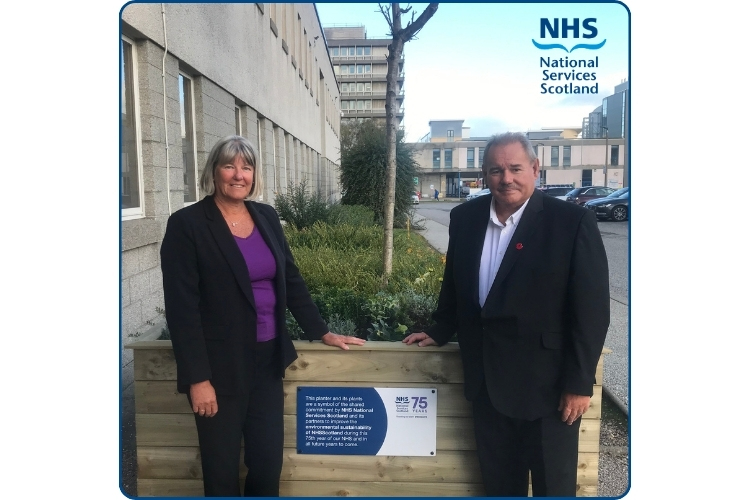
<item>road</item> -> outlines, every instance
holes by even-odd
[[[629,342],[628,338],[629,308],[629,222],[600,221],[598,225],[602,236],[608,258],[610,278],[610,295],[611,319],[605,346],[613,351],[605,358],[603,387],[621,408],[627,410],[629,403]],[[440,224],[446,231],[450,221],[449,212],[459,203],[448,201],[440,202],[423,202],[416,208],[417,214]],[[434,228],[429,231],[434,234]]]

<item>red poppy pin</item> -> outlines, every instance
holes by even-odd
[[[521,243],[517,243],[516,248],[517,250],[521,250],[523,248],[523,244]]]

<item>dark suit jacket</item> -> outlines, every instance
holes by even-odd
[[[607,258],[594,214],[580,206],[553,198],[535,190],[527,205],[506,252],[484,306],[480,307],[478,290],[480,261],[489,215],[491,196],[483,196],[452,209],[445,271],[437,309],[433,316],[437,324],[426,331],[441,346],[456,332],[461,350],[465,379],[465,395],[470,402],[476,397],[484,380],[493,405],[498,411],[510,417],[531,420],[555,414],[563,391],[581,395],[592,395],[596,368],[609,324],[609,287]]]
[[[161,258],[166,316],[177,364],[178,392],[188,392],[190,384],[210,380],[218,394],[235,395],[245,392],[249,385],[248,355],[256,341],[257,319],[250,277],[245,261],[225,221],[212,197],[208,196],[193,205],[179,210],[170,216],[161,249]],[[283,376],[284,370],[297,356],[286,327],[285,315],[287,306],[309,339],[319,339],[329,330],[311,298],[292,256],[277,214],[271,206],[254,202],[245,203],[259,231],[276,260],[276,321],[281,353],[277,363],[278,375]]]

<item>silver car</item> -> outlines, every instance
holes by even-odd
[[[490,192],[489,188],[485,188],[481,190],[472,194],[470,194],[466,196],[466,200],[468,201],[481,196],[490,194]]]

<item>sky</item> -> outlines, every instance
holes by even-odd
[[[583,117],[601,104],[602,99],[613,93],[615,85],[628,78],[628,12],[621,4],[605,4],[441,3],[435,14],[413,40],[405,45],[405,114],[404,123],[408,141],[416,141],[429,131],[429,120],[463,119],[473,137],[482,137],[509,130],[522,131],[544,127],[581,126]],[[541,93],[542,71],[540,57],[558,59],[565,56],[574,59],[599,57],[599,67],[588,71],[595,71],[598,94],[553,95]],[[376,3],[316,3],[323,27],[336,24],[365,25],[368,38],[389,38],[387,24]],[[568,53],[563,49],[539,50],[531,41],[551,43],[550,37],[540,38],[540,18],[588,19],[594,17],[597,36],[591,40],[568,38],[555,40],[570,48],[577,43],[599,43],[606,39],[604,46],[597,50],[578,49]],[[417,18],[427,4],[412,4]],[[571,71],[565,68],[554,71]]]

